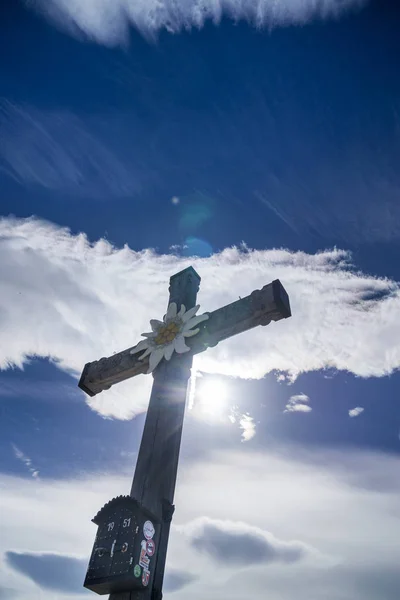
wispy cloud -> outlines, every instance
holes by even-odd
[[[351,417],[355,417],[359,416],[363,411],[364,413],[364,408],[362,407],[356,407],[354,408],[349,410],[349,416]]]
[[[242,442],[246,442],[252,439],[256,434],[256,425],[253,418],[248,414],[243,414],[239,422],[240,428],[242,431]]]
[[[256,434],[256,424],[253,417],[247,412],[242,414],[237,406],[232,406],[228,416],[228,420],[233,424],[238,424],[241,431],[241,441],[246,442],[254,438]]]
[[[238,428],[241,434],[241,441],[246,442],[252,439],[256,433],[256,424],[252,416],[248,412],[244,413],[240,411],[238,406],[233,405],[229,407],[228,398],[231,393],[229,388],[230,384],[216,380],[207,380],[205,385],[197,386],[198,380],[202,380],[203,374],[194,367],[191,372],[191,376],[188,387],[187,397],[188,407],[196,417],[207,420],[213,423],[225,424],[229,422],[233,425]]]
[[[72,34],[110,46],[127,43],[129,36],[129,25],[133,26],[146,36],[152,36],[161,29],[165,29],[172,33],[203,27],[206,21],[210,21],[217,25],[223,17],[238,21],[246,21],[257,28],[283,26],[290,24],[303,24],[316,18],[323,19],[337,16],[352,8],[358,8],[366,4],[367,0],[289,0],[201,0],[96,0],[37,0],[33,3],[26,1],[28,6],[33,6],[47,18]]]
[[[15,444],[11,444],[16,458],[24,464],[31,474],[34,479],[38,478],[39,474],[39,471],[33,467],[31,458],[24,454]]]
[[[127,166],[107,145],[95,131],[105,128],[99,116],[95,122],[96,128],[89,119],[84,122],[81,118],[67,110],[51,110],[45,111],[26,105],[19,105],[3,99],[0,103],[0,128],[2,133],[0,149],[0,170],[20,184],[40,186],[48,190],[66,192],[90,197],[119,196],[133,194],[140,188],[139,170],[132,165]]]
[[[312,408],[308,404],[310,399],[307,395],[303,394],[294,395],[290,398],[283,412],[305,412],[303,413],[311,412]]]
[[[301,373],[327,368],[349,371],[361,377],[382,376],[400,368],[400,292],[397,282],[365,275],[351,268],[349,253],[342,250],[330,250],[313,255],[276,249],[258,251],[230,248],[208,258],[184,258],[174,255],[157,255],[152,249],[135,252],[126,247],[117,249],[103,239],[91,245],[83,234],[73,236],[68,230],[40,220],[4,218],[0,222],[0,280],[2,288],[0,299],[0,325],[2,332],[0,367],[23,366],[30,356],[54,358],[58,367],[78,376],[84,364],[131,346],[137,341],[151,319],[164,315],[168,294],[168,278],[191,263],[202,277],[199,299],[202,311],[211,311],[244,296],[277,278],[281,279],[290,296],[293,318],[234,337],[196,357],[196,368],[205,372],[245,378],[260,378],[274,370],[295,378]],[[152,377],[140,376],[86,401],[93,409],[104,415],[128,418],[147,406]]]

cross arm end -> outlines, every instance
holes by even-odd
[[[91,388],[86,385],[88,371],[90,367],[91,363],[86,363],[81,375],[78,385],[79,388],[91,397],[95,396],[97,394]]]
[[[103,358],[98,361],[87,363],[84,368],[78,386],[86,393],[92,397],[101,392],[110,389],[112,385],[116,384],[129,378],[147,372],[149,364],[147,358],[141,361],[138,356],[130,353],[131,347],[123,351],[106,358]]]
[[[291,316],[289,297],[281,282],[277,279],[259,290],[255,290],[249,295],[221,308],[209,313],[209,319],[200,326],[200,333],[187,341],[193,353],[196,354],[216,345],[221,341],[260,325],[265,326],[272,322],[287,318]]]
[[[274,320],[279,320],[283,318],[287,318],[291,317],[291,311],[289,297],[285,289],[278,278],[272,282],[273,293],[273,297],[277,308],[277,314],[278,318]]]

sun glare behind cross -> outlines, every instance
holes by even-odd
[[[226,384],[220,380],[213,378],[201,383],[196,391],[194,405],[198,412],[207,419],[215,420],[227,420],[228,416],[227,414],[228,410],[227,402],[228,398],[228,390]]]

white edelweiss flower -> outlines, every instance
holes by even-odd
[[[163,321],[155,320],[150,321],[152,332],[142,334],[146,339],[139,342],[135,347],[130,350],[131,355],[143,351],[145,352],[139,357],[139,361],[149,356],[149,368],[147,372],[150,373],[154,370],[163,358],[169,361],[174,351],[179,354],[187,352],[191,349],[185,344],[185,338],[195,336],[200,330],[196,326],[210,317],[207,313],[199,316],[195,316],[199,308],[199,304],[187,311],[183,304],[177,312],[177,304],[173,302],[168,307],[166,315],[164,315]]]

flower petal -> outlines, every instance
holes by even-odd
[[[197,305],[187,311],[182,317],[182,321],[185,323],[193,317],[197,312],[200,307],[200,305]]]
[[[177,316],[181,318],[183,317],[186,311],[186,308],[184,304],[182,304],[178,314]]]
[[[163,326],[164,323],[161,321],[154,319],[150,320],[152,331],[157,333],[160,327]]]
[[[153,350],[153,348],[152,347],[148,347],[145,352],[139,357],[139,360],[142,360],[146,358]]]
[[[174,343],[169,344],[164,350],[164,356],[167,361],[169,361],[171,358],[175,348],[174,345]]]
[[[142,351],[147,349],[149,347],[149,343],[148,340],[141,340],[137,345],[130,350],[130,354],[135,354]]]
[[[157,333],[155,332],[148,332],[146,333],[145,333],[140,334],[144,337],[149,338],[153,338],[157,336]]]
[[[200,330],[201,329],[197,328],[193,330],[188,330],[183,332],[182,334],[185,338],[194,336],[195,335],[198,333],[199,333]]]
[[[185,338],[180,334],[175,338],[174,343],[175,351],[179,354],[181,354],[190,351],[190,349],[185,343]]]
[[[194,317],[184,324],[183,331],[186,331],[196,326],[200,323],[204,321],[209,319],[209,315],[207,313],[205,314]]]
[[[164,353],[163,349],[155,349],[150,355],[149,364],[149,368],[147,372],[147,373],[151,373],[158,365],[162,359],[164,354]]]
[[[176,317],[177,313],[177,305],[175,302],[171,302],[168,307],[167,312],[164,318],[164,322],[166,322],[170,321]]]

